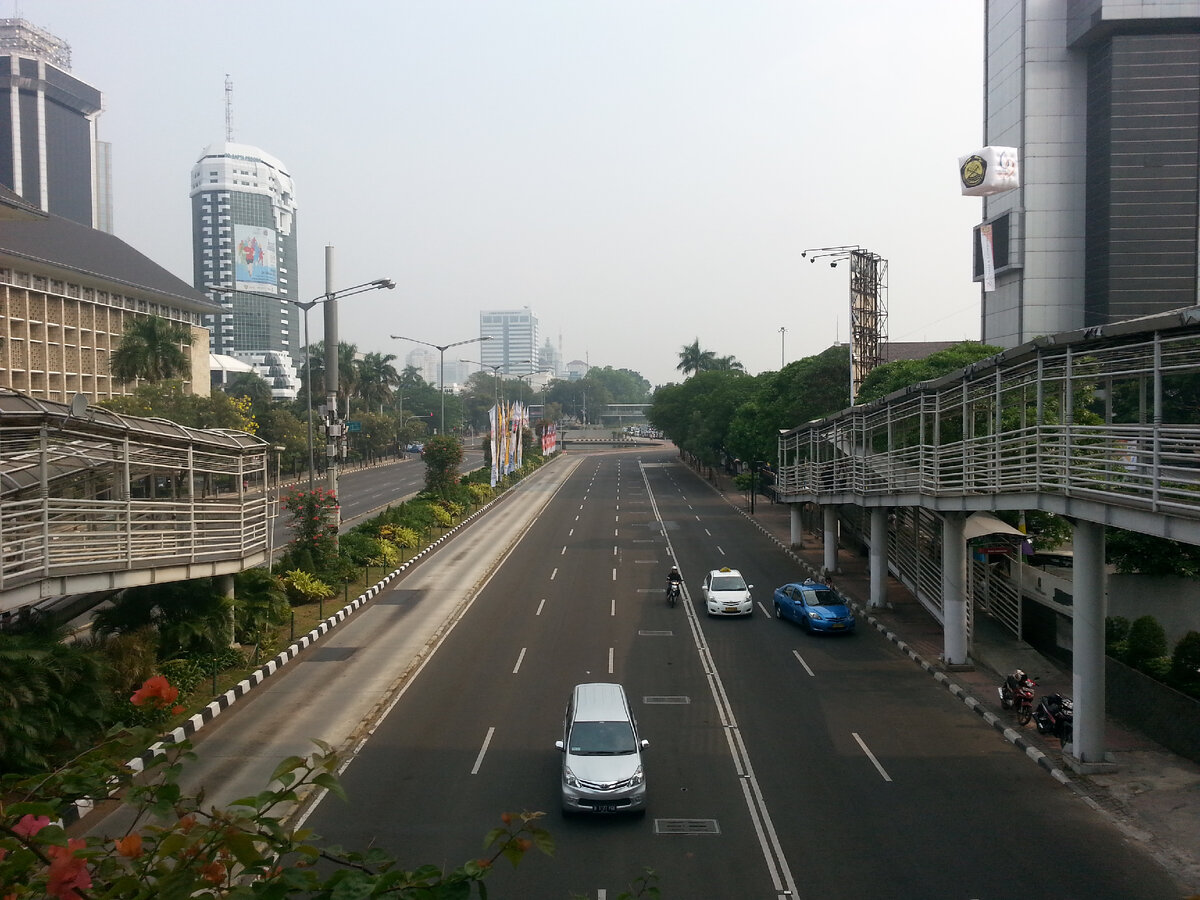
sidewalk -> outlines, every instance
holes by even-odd
[[[1037,696],[1055,692],[1072,695],[1072,675],[984,615],[976,616],[970,654],[974,667],[966,671],[945,671],[938,662],[944,646],[941,626],[900,582],[888,576],[886,608],[867,610],[870,586],[867,556],[840,548],[834,586],[853,608],[860,624],[877,629],[1016,747],[1116,825],[1130,839],[1142,845],[1200,898],[1200,765],[1175,755],[1109,716],[1106,729],[1106,753],[1117,768],[1113,773],[1078,775],[1066,765],[1057,740],[1038,734],[1032,723],[1021,729],[1012,712],[1002,709],[996,689],[1005,674],[1019,667],[1038,680]],[[804,532],[802,549],[792,549],[789,505],[758,498],[751,517],[746,494],[733,487],[731,478],[718,472],[709,483],[804,567],[804,577],[817,577],[823,566],[823,546],[821,533]]]

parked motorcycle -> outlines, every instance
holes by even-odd
[[[1058,693],[1042,696],[1033,714],[1033,719],[1039,733],[1052,735],[1058,738],[1063,745],[1071,742],[1073,735],[1073,703],[1071,699]]]
[[[680,582],[669,580],[667,584],[666,596],[668,605],[674,607],[680,596],[681,591]]]
[[[1003,709],[1016,709],[1018,724],[1024,726],[1030,721],[1033,710],[1034,689],[1036,682],[1021,669],[1017,669],[1006,677],[1005,681],[998,689]]]

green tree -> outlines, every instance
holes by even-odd
[[[47,766],[52,757],[76,752],[89,746],[106,723],[107,712],[111,706],[111,670],[104,657],[86,647],[65,643],[63,633],[48,625],[42,624],[20,633],[0,632],[0,772],[31,772]]]
[[[1167,639],[1163,627],[1153,616],[1147,615],[1134,620],[1129,631],[1124,661],[1133,668],[1144,669],[1153,661],[1166,656],[1168,651]]]
[[[376,409],[379,413],[383,412],[384,405],[391,402],[393,394],[393,389],[400,384],[400,376],[392,364],[396,355],[373,352],[365,354],[363,358],[356,363],[358,388],[358,394],[368,409]]]
[[[867,375],[859,387],[855,402],[864,403],[886,396],[903,388],[959,370],[977,361],[989,358],[1001,352],[1003,348],[970,341],[965,341],[917,360],[901,360],[880,365]]]
[[[1200,547],[1150,535],[1110,527],[1106,529],[1106,560],[1115,566],[1118,572],[1124,574],[1139,573],[1147,575],[1175,575],[1192,578],[1200,574]]]
[[[157,382],[172,378],[185,378],[191,375],[190,356],[182,348],[192,346],[195,340],[191,329],[185,325],[155,316],[133,318],[127,325],[120,344],[111,354],[109,362],[111,374],[122,382],[142,381]]]
[[[436,435],[425,442],[424,459],[426,470],[426,491],[440,497],[449,497],[458,480],[458,471],[463,459],[463,450],[460,441],[450,435]]]
[[[697,337],[692,344],[683,346],[679,352],[679,361],[676,367],[686,377],[699,372],[708,370],[712,365],[715,355],[714,351],[702,350]]]
[[[99,635],[130,634],[151,626],[158,634],[158,654],[160,661],[182,656],[209,656],[229,646],[233,637],[233,600],[221,593],[211,577],[190,580],[132,587],[125,590],[112,601],[112,605],[97,612],[93,619],[93,629]]]
[[[250,399],[256,415],[270,406],[272,402],[271,388],[261,376],[253,372],[239,372],[232,375],[222,389],[223,393],[234,398],[242,397]]]
[[[157,383],[139,385],[132,394],[103,401],[98,405],[125,415],[164,418],[188,427],[201,429],[218,428],[247,431],[247,420],[237,404],[239,399],[218,391],[207,397],[186,393],[181,382],[170,380]]]

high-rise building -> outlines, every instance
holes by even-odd
[[[64,41],[20,18],[0,19],[0,85],[5,113],[0,114],[0,182],[32,205],[44,211],[112,234],[111,147],[97,139],[97,119],[103,107],[101,92],[71,75],[71,47]]]
[[[206,317],[212,353],[242,359],[253,364],[270,385],[274,398],[294,399],[298,392],[297,363],[302,361],[305,337],[298,326],[299,310],[288,300],[296,300],[296,212],[292,179],[281,161],[254,146],[229,142],[208,146],[192,169],[190,197],[192,201],[194,285],[221,304],[221,315]]]
[[[1200,2],[1169,0],[990,0],[986,5],[986,75],[985,144],[1019,148],[1021,187],[985,198],[982,224],[992,224],[995,289],[982,294],[982,337],[986,343],[1010,347],[1043,335],[1156,313],[1198,303],[1200,164],[1196,151],[1200,122]],[[983,281],[983,260],[977,229],[974,243],[976,280]]]
[[[487,366],[502,366],[501,373],[513,376],[537,370],[539,365],[538,321],[527,306],[519,310],[480,311],[480,337],[489,338],[480,344],[480,361]]]

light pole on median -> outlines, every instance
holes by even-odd
[[[312,396],[312,376],[311,369],[308,313],[316,305],[367,291],[381,289],[394,289],[395,283],[389,279],[377,279],[370,282],[335,291],[331,290],[320,296],[308,301],[299,301],[273,294],[233,289],[224,285],[206,285],[207,289],[220,292],[246,294],[288,303],[301,309],[303,313],[304,367],[307,410],[308,483],[310,492],[315,488],[315,473]],[[334,332],[334,340],[336,344],[336,326]],[[326,377],[330,374],[327,366]]]
[[[439,370],[439,387],[441,394],[441,413],[439,424],[441,431],[445,434],[445,391],[444,368],[444,354],[446,350],[452,347],[489,340],[492,336],[483,336],[442,345],[397,335],[391,335],[392,339],[409,341],[438,349],[440,355]]]
[[[499,370],[506,367],[504,364],[493,365],[483,363],[479,361],[459,358],[459,362],[477,365],[483,368],[485,367],[493,370],[494,386],[494,404],[499,410],[499,383],[500,381]]]

